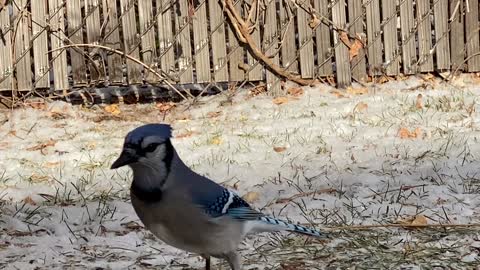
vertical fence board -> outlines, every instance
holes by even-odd
[[[138,1],[139,17],[140,30],[141,44],[141,53],[142,61],[150,67],[155,69],[156,52],[155,31],[153,21],[153,9],[151,0]],[[151,83],[156,83],[159,79],[153,73],[145,69],[144,70],[144,78],[146,82]]]
[[[385,73],[390,76],[399,75],[399,50],[398,46],[397,23],[397,0],[387,0],[382,2],[382,23],[384,26],[384,39],[385,61]]]
[[[263,67],[247,49],[248,71],[245,77],[250,81],[257,81],[263,79]],[[245,17],[247,17],[250,10],[250,5],[253,4],[252,15],[252,19],[254,22],[257,17],[258,19],[257,1],[244,0],[244,3],[248,3],[248,5],[245,5]],[[260,44],[260,34],[259,25],[257,24],[252,30],[251,35],[253,39],[256,44]]]
[[[298,73],[298,62],[296,53],[295,28],[295,21],[293,11],[291,10],[292,2],[289,0],[280,0],[280,33],[283,38],[283,42],[281,44],[281,67],[286,68],[288,67],[287,71]],[[320,0],[316,0],[317,3]]]
[[[68,79],[67,64],[67,57],[65,49],[59,50],[55,50],[65,45],[64,41],[66,37],[65,32],[65,24],[64,13],[65,13],[62,0],[48,0],[49,8],[50,22],[49,22],[51,31],[50,35],[52,54],[52,59],[54,86],[56,91],[63,90],[63,93],[66,94],[66,90],[69,89]]]
[[[349,0],[347,5],[348,9],[348,21],[350,26],[349,31],[350,35],[359,38],[363,36],[364,34],[363,26],[364,22],[363,10],[362,5],[362,1],[356,0]],[[367,77],[366,66],[366,56],[364,48],[358,50],[358,55],[354,57],[351,61],[352,76],[357,80],[365,81]],[[330,46],[330,43],[327,44]]]
[[[66,2],[66,10],[68,19],[67,32],[69,40],[72,44],[83,44],[83,32],[82,21],[81,4],[81,0],[70,0]],[[84,50],[81,46],[77,48],[72,48],[68,49],[70,56],[72,74],[73,84],[74,88],[75,87],[87,86],[87,74],[84,56],[83,54]],[[33,1],[34,3],[39,1]]]
[[[176,31],[178,44],[177,49],[177,58],[178,68],[180,83],[193,83],[192,54],[191,45],[189,15],[189,6],[188,8],[189,1],[180,1],[176,4],[179,6],[177,11],[176,22]]]
[[[321,22],[316,31],[316,41],[317,59],[318,67],[317,71],[319,76],[327,76],[333,74],[332,61],[333,55],[333,51],[331,48],[331,32],[328,25],[322,22]],[[328,4],[328,0],[314,0],[314,6],[320,15],[325,17],[330,20]]]
[[[123,36],[124,42],[124,49],[126,53],[134,58],[139,59],[139,51],[138,44],[136,36],[137,32],[136,23],[136,16],[134,6],[134,0],[120,0],[121,8]],[[127,79],[129,84],[138,84],[142,83],[142,79],[140,70],[140,66],[136,63],[132,61],[127,59],[126,61],[127,65]]]
[[[216,82],[221,82],[228,81],[228,73],[226,53],[226,42],[225,27],[223,13],[221,4],[217,1],[208,1],[209,7],[210,21],[211,37],[212,47],[213,69],[214,76],[213,77]]]
[[[35,88],[49,88],[50,86],[49,76],[48,49],[48,39],[46,27],[47,27],[46,20],[47,16],[47,11],[46,6],[44,1],[31,1],[32,25],[32,30],[34,65],[34,72]]]
[[[414,74],[417,68],[416,65],[417,60],[416,59],[415,28],[414,15],[413,4],[413,0],[404,0],[400,2],[400,11],[401,33],[402,50],[403,72],[405,74]]]
[[[367,40],[368,60],[369,72],[370,76],[382,74],[382,47],[381,38],[380,15],[379,17],[380,11],[379,0],[364,0],[364,4],[366,9],[367,33]]]
[[[277,18],[276,11],[275,0],[271,0],[265,3],[265,24],[264,35],[262,45],[263,50],[266,55],[272,56],[271,60],[275,64],[279,65],[279,59],[278,54],[274,54],[278,45],[279,40],[278,39]],[[281,87],[277,80],[279,80],[273,73],[266,69],[266,77],[267,89],[275,94],[280,93]]]
[[[12,84],[13,72],[13,67],[11,50],[12,46],[11,33],[12,33],[10,28],[11,26],[10,22],[9,9],[5,8],[0,11],[0,26],[4,40],[0,40],[0,55],[1,59],[0,64],[0,91],[13,90]]]
[[[13,6],[13,14],[15,18],[14,22],[16,29],[14,37],[14,58],[16,63],[15,68],[16,72],[17,90],[22,91],[27,91],[32,89],[32,75],[31,71],[30,46],[30,38],[29,23],[30,17],[27,8],[27,0],[17,0]]]
[[[84,4],[85,4],[86,27],[87,37],[87,42],[91,44],[98,44],[100,40],[100,6],[98,0],[85,0]],[[96,58],[94,54],[95,49],[91,48],[92,49],[88,49],[89,55],[87,58],[87,66],[89,70],[90,76],[90,81],[94,84],[105,80],[103,68],[100,62],[96,61]]]
[[[340,88],[343,88],[351,84],[351,77],[349,56],[349,52],[348,48],[340,39],[339,35],[336,30],[334,33],[335,58],[337,79],[337,83]],[[332,17],[333,23],[343,29],[346,27],[346,23],[345,0],[338,0],[332,8]]]
[[[480,41],[479,20],[480,22],[479,13],[479,5],[478,1],[474,0],[469,0],[469,9],[466,15],[466,29],[467,51],[467,56],[468,58],[467,63],[469,72],[476,72],[480,71],[480,55],[478,55],[480,52]]]
[[[417,14],[418,36],[419,58],[419,71],[424,72],[428,72],[433,71],[434,67],[433,62],[433,54],[431,53],[432,47],[432,39],[431,20],[430,16],[431,12],[430,0],[417,0]]]
[[[158,13],[157,15],[158,29],[159,49],[160,63],[161,69],[164,73],[168,75],[172,75],[175,70],[174,40],[173,39],[172,12],[171,5],[167,5],[171,1],[167,0],[157,0],[156,4]]]
[[[314,66],[313,49],[312,30],[309,26],[308,22],[311,16],[302,8],[297,8],[297,22],[298,36],[298,40],[300,55],[300,70],[302,78],[312,78],[314,75]],[[303,2],[302,6],[306,4]]]
[[[121,48],[121,44],[118,23],[118,15],[117,11],[116,0],[102,0],[103,13],[104,21],[106,21],[104,33],[106,33],[102,42],[107,46],[113,49],[119,50]],[[109,83],[114,84],[121,84],[123,81],[123,69],[122,71],[123,62],[121,56],[115,53],[108,53],[107,66],[108,64],[108,75]]]
[[[228,24],[228,49],[230,77],[230,81],[239,81],[243,80],[245,76],[244,71],[241,67],[244,65],[244,49],[240,45],[237,39],[236,34],[232,28],[230,24]],[[237,0],[233,1],[237,10],[241,15],[241,2],[244,0]]]
[[[207,28],[208,23],[207,16],[207,12],[206,1],[200,1],[200,7],[195,7],[196,11],[192,19],[193,21],[193,28],[194,50],[195,59],[196,83],[211,82],[210,65],[209,40]]]
[[[459,68],[459,70],[463,70],[462,64],[464,60],[465,55],[464,30],[464,18],[463,14],[464,8],[463,1],[459,0],[454,0],[450,2],[450,9],[449,16],[452,20],[450,28],[450,40],[451,54],[452,70]]]
[[[435,32],[436,48],[435,52],[436,54],[437,68],[443,70],[450,69],[450,56],[449,33],[449,28],[448,21],[449,23],[448,13],[448,0],[437,0],[434,4],[434,24]]]

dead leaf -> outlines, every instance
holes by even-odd
[[[184,133],[179,134],[174,137],[178,139],[182,138],[186,138],[191,136],[196,133],[196,132],[189,130]]]
[[[249,192],[243,196],[243,199],[249,203],[253,203],[259,200],[260,196],[258,192],[251,191]]]
[[[422,94],[419,93],[417,96],[416,103],[416,105],[415,105],[417,109],[422,109],[423,107],[423,98]]]
[[[414,131],[410,131],[410,130],[404,127],[401,127],[398,132],[397,134],[401,139],[414,138],[421,138],[423,135],[423,131],[421,128],[417,127]]]
[[[110,104],[112,105],[108,105],[103,109],[107,112],[113,115],[119,115],[121,112],[119,107],[118,104]]]
[[[352,45],[351,43],[351,46],[349,50],[350,61],[359,54],[360,50],[363,48],[363,44],[360,39],[357,39],[357,37]]]
[[[49,180],[49,177],[45,175],[41,175],[34,173],[29,177],[29,180],[34,183],[38,183],[45,182]]]
[[[222,140],[220,136],[216,136],[214,137],[210,140],[210,144],[218,145],[222,144]]]
[[[211,118],[215,118],[219,116],[219,114],[220,116],[222,112],[220,111],[215,111],[207,113],[207,117]]]
[[[32,196],[27,196],[27,197],[23,199],[23,202],[27,204],[34,205],[36,205],[36,202],[30,197]]]
[[[411,225],[418,226],[423,226],[428,224],[428,221],[426,217],[422,215],[417,215],[412,222]]]
[[[37,145],[30,147],[25,150],[29,151],[33,151],[42,150],[50,146],[55,146],[56,142],[55,140],[50,139],[50,140],[44,143],[41,143]]]
[[[288,94],[293,96],[296,97],[303,95],[304,91],[302,88],[296,87],[291,87],[293,88],[289,88],[287,91]]]
[[[363,102],[360,102],[355,106],[353,111],[356,112],[363,112],[367,110],[368,108],[368,104],[367,104]]]
[[[160,112],[165,113],[173,109],[176,105],[175,103],[171,102],[163,102],[165,103],[160,102],[155,105],[159,110]]]
[[[288,98],[286,97],[278,97],[274,99],[273,98],[273,103],[277,105],[280,105],[284,104],[288,102]]]
[[[346,95],[342,92],[338,90],[334,90],[329,92],[332,94],[333,94],[338,98],[346,98]]]
[[[316,16],[317,15],[312,13],[312,16],[309,22],[309,27],[313,29],[315,29],[321,22],[321,20]]]
[[[368,94],[368,89],[364,87],[359,87],[355,88],[351,87],[348,87],[346,90],[347,93],[353,95],[361,95]]]
[[[282,146],[280,147],[273,147],[274,151],[278,153],[285,151],[287,148]]]
[[[397,224],[404,225],[408,225],[409,228],[417,226],[419,227],[424,226],[428,224],[428,221],[426,217],[422,215],[418,215],[414,216],[410,216],[405,218],[401,218],[396,221]]]
[[[61,162],[46,162],[44,165],[45,166],[43,167],[52,168],[56,167],[61,164]]]
[[[351,43],[349,37],[348,38],[348,33],[345,31],[341,31],[340,29],[339,34],[340,40],[349,48],[351,47]]]

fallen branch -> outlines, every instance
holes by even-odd
[[[68,48],[83,47],[93,48],[97,48],[105,50],[114,53],[118,54],[125,57],[130,60],[140,65],[150,72],[151,72],[162,81],[163,81],[170,87],[179,95],[184,99],[187,100],[189,99],[184,95],[177,89],[167,80],[160,74],[149,66],[141,61],[129,55],[124,52],[117,50],[111,48],[106,46],[94,44],[72,44],[70,45],[65,45],[51,50],[48,52],[52,52]],[[191,98],[195,98],[194,97],[191,93],[187,92],[187,93]]]
[[[250,36],[251,28],[250,23],[243,20],[243,19],[238,13],[231,0],[222,0],[223,9],[224,9],[233,27],[240,42],[246,44],[249,50],[256,59],[263,63],[276,75],[292,81],[301,85],[310,85],[314,83],[314,80],[309,80],[301,78],[301,77],[281,68],[280,66],[275,64],[269,57],[265,55],[257,45],[251,35]]]

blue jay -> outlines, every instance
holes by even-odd
[[[165,124],[147,124],[133,130],[126,136],[121,154],[110,168],[114,169],[127,165],[133,170],[133,181],[131,185],[131,202],[139,218],[150,231],[160,239],[171,246],[190,252],[199,254],[206,259],[206,270],[210,269],[210,257],[223,258],[228,262],[232,270],[241,270],[241,264],[237,248],[247,234],[254,233],[280,231],[288,231],[316,237],[324,237],[324,233],[301,226],[288,223],[265,215],[251,208],[247,202],[230,190],[225,188],[209,179],[196,173],[184,164],[171,143],[172,131],[170,126]]]

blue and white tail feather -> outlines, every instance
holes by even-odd
[[[289,231],[310,236],[319,237],[325,237],[327,236],[323,233],[319,231],[305,227],[303,226],[290,223],[277,219],[265,216],[259,218],[257,219],[263,223],[267,224],[267,226],[261,226],[264,228],[268,229],[268,227],[271,227],[273,231],[279,230],[280,231],[282,230]]]

